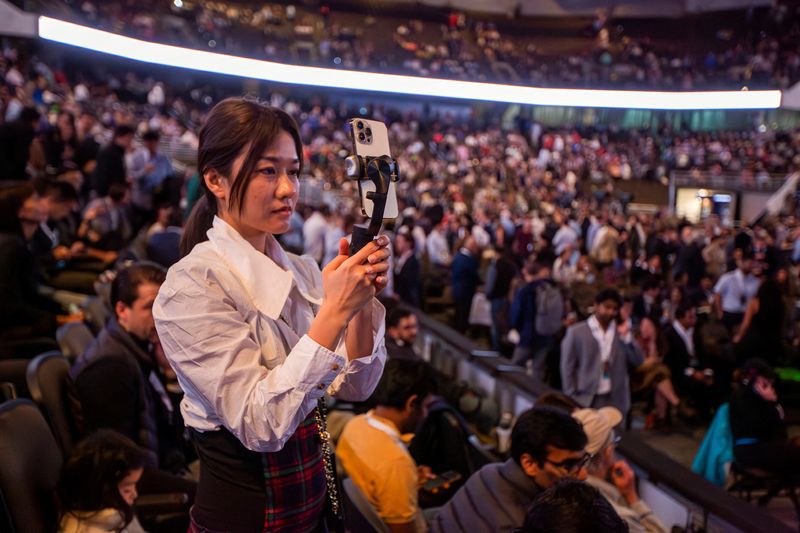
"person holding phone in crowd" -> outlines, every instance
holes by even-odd
[[[274,236],[288,231],[298,192],[304,151],[297,125],[287,113],[248,99],[230,98],[214,106],[199,134],[198,165],[204,194],[192,212],[181,243],[183,258],[170,269],[152,310],[162,346],[185,395],[180,408],[198,451],[201,472],[196,501],[191,514],[193,532],[228,531],[334,531],[342,502],[337,487],[322,398],[326,393],[350,401],[364,401],[378,384],[385,363],[384,309],[374,296],[386,286],[390,240],[383,235],[349,257],[347,241],[342,238],[338,256],[321,270],[313,259],[285,253]]]

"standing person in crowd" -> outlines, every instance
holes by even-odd
[[[735,334],[735,330],[742,322],[749,300],[755,296],[759,287],[759,281],[752,273],[752,256],[745,252],[736,262],[736,269],[725,273],[719,279],[714,287],[715,297],[715,307],[717,319],[722,321],[731,335]]]
[[[127,186],[128,182],[125,163],[125,154],[134,139],[134,129],[127,125],[119,125],[114,129],[111,142],[99,150],[90,181],[90,191],[94,193],[94,197],[105,197],[109,192],[111,185],[116,184]]]
[[[303,228],[303,240],[304,246],[303,253],[313,258],[319,266],[324,258],[325,246],[325,236],[330,215],[330,208],[325,204],[313,209],[310,215],[305,221]]]
[[[390,358],[419,360],[420,358],[415,349],[414,345],[418,332],[418,320],[415,314],[408,310],[399,307],[394,309],[388,314],[387,321],[387,329],[386,342],[387,354]]]
[[[426,239],[426,249],[429,261],[434,268],[443,269],[449,268],[453,259],[446,235],[447,227],[447,218],[442,207],[438,204],[431,207],[428,215],[431,221],[432,228]]]
[[[714,373],[708,364],[703,349],[703,344],[696,331],[697,321],[697,312],[693,304],[687,302],[677,307],[675,319],[662,330],[659,341],[659,351],[663,362],[670,370],[671,376],[680,397],[707,418],[710,418],[714,400]],[[689,411],[683,411],[682,415],[688,415]]]
[[[337,455],[348,475],[359,490],[365,495],[392,533],[421,533],[427,530],[418,501],[418,494],[424,484],[435,476],[428,467],[416,464],[401,436],[413,433],[424,417],[426,399],[435,389],[432,372],[426,363],[420,360],[390,359],[387,363],[381,380],[371,398],[375,405],[368,413],[356,416],[347,423],[337,444]]]
[[[274,236],[286,232],[297,200],[303,148],[298,128],[289,114],[247,99],[231,98],[218,103],[209,114],[199,136],[198,163],[204,193],[186,225],[181,248],[185,256],[171,268],[152,309],[162,346],[185,395],[180,408],[199,455],[201,476],[192,517],[191,532],[222,530],[288,532],[315,531],[334,526],[342,501],[335,482],[335,467],[327,434],[323,396],[328,392],[343,400],[364,401],[378,384],[385,360],[384,310],[374,295],[385,287],[389,240],[383,235],[349,258],[347,240],[340,241],[340,255],[321,272],[313,260],[285,253]]]
[[[512,430],[510,458],[504,462],[486,465],[470,477],[447,504],[442,507],[431,524],[432,531],[444,533],[464,533],[474,531],[510,532],[522,526],[528,509],[538,495],[559,480],[565,478],[586,479],[586,467],[589,457],[585,452],[587,439],[579,423],[566,413],[552,409],[536,407],[520,415]]]
[[[618,292],[612,289],[605,289],[595,296],[594,314],[587,319],[568,328],[566,335],[562,342],[560,367],[563,391],[584,406],[595,407],[614,406],[627,416],[630,406],[629,369],[638,367],[644,360],[643,353],[633,339],[629,321],[624,321],[618,329],[616,319],[622,300]]]
[[[492,349],[501,351],[503,339],[511,327],[509,298],[511,287],[517,272],[517,268],[509,249],[504,244],[496,244],[495,249],[495,254],[489,266],[486,277],[485,292],[491,306],[492,320],[491,335]]]
[[[134,230],[138,229],[151,220],[155,214],[154,196],[156,191],[164,187],[167,179],[174,175],[174,170],[172,162],[168,156],[159,152],[158,147],[160,136],[159,131],[149,130],[142,135],[142,147],[127,155],[126,160],[126,166],[131,184],[131,204],[135,211]]]
[[[631,467],[623,460],[618,460],[615,455],[617,439],[613,428],[622,423],[622,414],[615,407],[605,407],[600,409],[581,409],[572,413],[573,417],[580,422],[588,440],[586,452],[593,457],[587,468],[588,472],[587,483],[597,489],[608,501],[620,517],[628,523],[629,531],[637,533],[667,533],[666,527],[639,496],[636,486],[635,476]]]
[[[421,308],[422,284],[420,262],[416,255],[415,244],[412,234],[408,231],[403,231],[404,227],[397,234],[395,240],[394,269],[394,291],[401,301],[418,308]]]
[[[733,340],[736,345],[735,351],[737,360],[741,365],[754,354],[758,354],[772,366],[783,362],[784,356],[785,307],[781,287],[774,278],[768,278],[761,283],[755,296],[749,301],[740,327]]]
[[[148,460],[147,452],[125,436],[110,430],[99,430],[81,441],[73,450],[63,466],[56,492],[60,515],[58,533],[89,533],[109,531],[118,531],[124,533],[146,533],[135,514],[134,505],[138,495],[137,487]]]
[[[472,302],[481,279],[479,273],[480,249],[475,238],[470,235],[466,237],[463,245],[454,258],[451,267],[451,281],[455,312],[455,318],[454,325],[456,330],[465,334],[469,326],[468,321]]]
[[[551,278],[551,271],[549,267],[538,262],[530,263],[523,268],[523,274],[526,284],[516,292],[512,306],[511,323],[521,336],[512,356],[512,364],[524,366],[528,360],[533,360],[533,379],[544,384],[547,354],[555,342],[555,335],[561,330],[564,316],[564,301],[559,289]]]
[[[0,180],[25,180],[29,178],[26,168],[29,162],[31,145],[34,139],[41,115],[34,107],[25,107],[16,120],[0,125]]]

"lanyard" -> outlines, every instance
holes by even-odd
[[[382,421],[375,419],[371,411],[366,414],[366,422],[372,427],[385,433],[391,437],[397,444],[406,449],[405,443],[401,440],[399,432],[395,429]]]

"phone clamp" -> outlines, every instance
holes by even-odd
[[[387,155],[375,157],[369,157],[351,156],[346,159],[346,169],[349,177],[359,180],[359,190],[363,180],[370,180],[375,186],[375,190],[366,192],[366,198],[373,202],[372,216],[368,225],[354,225],[350,248],[350,255],[354,254],[375,238],[378,234],[383,223],[383,217],[389,192],[390,182],[398,180],[398,166],[396,161]]]

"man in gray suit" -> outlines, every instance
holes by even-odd
[[[626,415],[630,407],[629,368],[634,368],[642,364],[644,356],[641,350],[633,340],[629,320],[617,326],[616,317],[622,302],[621,297],[616,290],[607,289],[600,292],[595,299],[594,314],[586,320],[570,326],[562,343],[560,366],[563,392],[574,399],[583,406],[597,408],[608,406],[614,406]]]

